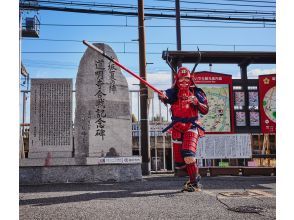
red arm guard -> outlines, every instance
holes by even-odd
[[[194,106],[198,108],[198,109],[202,115],[206,115],[207,114],[209,109],[207,101],[207,99],[204,100],[203,103],[199,102],[197,98],[194,96],[192,97],[191,98],[191,102]]]
[[[195,95],[196,96],[198,100],[197,107],[199,111],[202,115],[206,115],[208,113],[209,109],[207,98],[205,93],[202,89],[198,88],[196,88]]]
[[[209,105],[208,107],[207,99],[205,103],[202,103],[198,102],[198,108],[200,112],[202,115],[206,115],[207,114],[209,110]]]

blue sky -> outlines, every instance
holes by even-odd
[[[21,43],[22,57],[22,61],[29,73],[31,78],[72,78],[75,83],[76,76],[79,63],[83,53],[25,53],[28,52],[84,52],[86,48],[81,41],[84,40],[99,42],[105,42],[112,47],[117,54],[119,61],[130,69],[139,74],[139,68],[138,45],[136,39],[138,39],[138,27],[89,26],[79,27],[59,26],[50,26],[50,24],[81,25],[137,25],[137,18],[133,17],[106,15],[87,14],[51,11],[44,11],[42,10],[37,13],[33,12],[22,12],[23,18],[37,15],[41,23],[39,39],[23,38]],[[182,50],[192,51],[197,49],[197,45],[201,51],[217,50],[231,51],[235,50],[240,51],[275,51],[276,39],[275,28],[251,28],[254,27],[263,27],[263,24],[242,24],[238,23],[234,24],[229,24],[221,22],[209,22],[190,20],[182,20]],[[152,26],[175,26],[175,19],[159,19],[153,18],[145,20],[146,53],[146,59],[147,63],[153,63],[147,65],[147,80],[160,89],[164,89],[170,86],[171,79],[169,67],[161,57],[162,51],[167,49],[172,50],[176,50],[176,32],[175,27],[149,27]],[[242,10],[275,11],[275,8],[244,7],[238,6],[194,4],[189,3],[181,2],[181,9],[190,8],[224,10]],[[275,65],[251,65],[247,68],[249,77],[255,77],[259,74],[275,73]],[[236,79],[240,74],[240,68],[236,65],[220,65],[214,64],[211,71],[232,74]],[[169,1],[150,0],[145,2],[145,6],[155,6],[174,7],[174,3]],[[137,5],[137,0],[119,1],[113,1],[95,0],[96,3],[130,4]],[[138,81],[126,73],[122,73],[126,76],[130,89],[136,89]],[[209,70],[208,64],[200,64],[197,69],[199,71]],[[212,1],[213,2],[226,4],[230,3],[235,4],[241,4],[241,2],[232,2],[225,0]],[[224,28],[224,26],[236,26],[239,28]],[[186,26],[203,26],[201,27],[184,27]],[[265,3],[254,4],[259,5],[264,5]],[[72,40],[68,42],[59,40]],[[123,53],[123,51],[130,52],[135,53]],[[88,0],[84,2],[94,3]]]

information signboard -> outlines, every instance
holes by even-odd
[[[197,72],[192,75],[197,87],[201,88],[206,93],[208,101],[209,107],[209,111],[207,115],[200,115],[200,119],[207,133],[231,133],[234,131],[233,120],[233,113],[232,91],[232,76],[225,74],[203,71],[205,72]]]
[[[260,115],[261,119],[260,122],[262,133],[275,133],[276,131],[276,76],[275,74],[271,74],[269,75],[260,75],[259,78],[259,85],[260,107]]]
[[[196,154],[196,159],[224,159],[233,158],[251,158],[252,156],[251,143],[251,139],[250,134],[216,134],[212,135],[207,135],[199,140],[198,144],[198,148]]]

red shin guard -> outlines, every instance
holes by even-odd
[[[188,173],[190,181],[190,183],[194,183],[196,181],[196,177],[198,173],[198,166],[197,168],[196,163],[192,163],[190,164],[186,164],[187,173]]]

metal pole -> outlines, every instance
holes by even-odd
[[[167,123],[169,120],[169,111],[168,106],[166,106],[167,112]]]
[[[141,131],[140,116],[140,92],[138,91],[137,95],[138,93],[138,140],[139,154],[141,157]]]
[[[152,114],[151,121],[152,119],[153,128],[152,135],[154,139],[155,137],[155,132],[154,128],[155,124],[154,117],[154,96],[152,99],[152,107],[151,105],[152,109]]]
[[[247,63],[242,63],[244,64],[240,64],[241,76],[242,81],[242,85],[245,96],[245,106],[249,106],[249,100],[248,87],[248,83],[247,68],[249,64]],[[251,126],[250,125],[250,110],[247,108],[245,108],[246,124],[247,127]]]
[[[133,113],[132,108],[132,103],[133,105],[132,101],[133,93],[129,91],[129,100],[130,106],[129,104],[130,108],[131,114],[133,114],[132,111]],[[133,124],[133,121],[132,122]]]
[[[176,14],[176,30],[177,46],[177,50],[180,51],[181,51],[181,29],[180,12],[180,0],[176,0],[175,2]],[[181,60],[180,62],[179,60],[177,64],[178,68],[182,66]]]
[[[21,51],[22,41],[21,43],[22,33],[22,14],[21,16],[22,11],[20,9],[19,16],[19,78],[21,78],[21,68],[22,68],[21,64],[22,62]],[[20,143],[19,150],[20,148],[20,158],[25,158],[24,147],[24,134],[25,126],[21,127],[23,128],[19,127],[19,137],[21,138]],[[25,105],[25,91],[23,94],[23,123],[24,125],[25,115],[25,109],[24,111]],[[21,89],[21,85],[19,85],[19,89]],[[20,98],[19,101],[20,103]]]
[[[141,120],[141,143],[142,165],[142,175],[150,175],[150,148],[148,135],[148,102],[148,91],[146,85],[141,82],[143,81],[140,81],[140,92]],[[147,77],[146,76],[146,67],[145,46],[145,42],[144,19],[144,1],[142,0],[138,0],[138,20],[139,42],[139,55],[140,73],[140,77],[146,81]]]
[[[163,121],[162,120],[162,114],[161,101],[157,100],[159,101],[159,124],[161,125]],[[165,148],[163,148],[163,162],[165,162],[165,151],[164,153]],[[163,134],[162,137],[163,138],[164,138]]]
[[[165,156],[166,158],[165,152],[165,148],[166,150],[165,145],[165,134],[163,134],[163,165],[164,165],[163,169],[166,170],[166,159]]]
[[[162,119],[161,108],[161,103],[159,100],[158,104],[159,102],[159,123],[161,124],[162,123]]]
[[[158,162],[157,157],[158,159],[157,154],[157,132],[155,129],[155,171],[159,170],[158,169],[157,162]]]
[[[154,98],[153,96],[152,103],[152,120],[154,123]]]
[[[171,142],[170,140],[171,146],[171,152],[172,166],[172,171],[174,171],[174,162],[173,149],[172,137],[170,135],[170,138]]]
[[[137,96],[138,100],[138,114],[137,112],[138,116],[138,123],[140,120],[140,91],[138,91],[137,94],[138,98]]]
[[[23,112],[22,123],[24,124],[25,123],[25,119],[26,117],[25,118],[26,110],[26,92],[23,92]],[[23,127],[22,131],[22,135],[24,135],[24,132],[25,128]]]
[[[21,78],[21,45],[22,29],[22,18],[21,11],[20,9],[19,16],[19,81]],[[20,131],[21,135],[23,135],[23,131],[24,127],[19,129],[21,130]],[[19,89],[21,90],[21,85],[19,85]],[[23,124],[24,122],[24,115],[23,117]],[[23,96],[25,96],[24,94],[26,93],[23,93]],[[24,103],[23,101],[23,105],[24,107]],[[24,102],[24,99],[23,100]],[[19,101],[20,103],[20,100]]]

